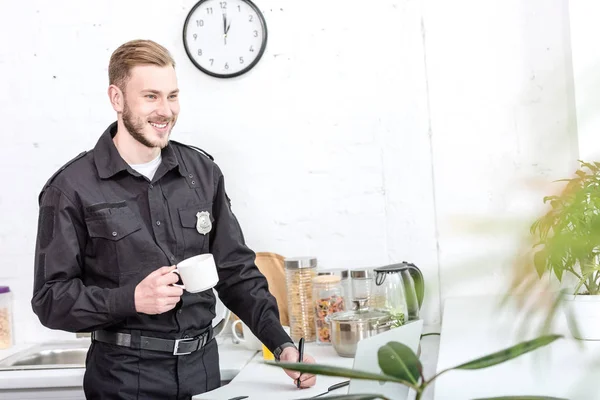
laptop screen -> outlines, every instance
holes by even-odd
[[[399,342],[407,346],[416,353],[418,349],[423,326],[423,320],[412,321],[404,325],[362,340],[358,342],[354,360],[353,369],[374,373],[383,373],[378,363],[378,349],[384,345],[391,341]],[[404,385],[392,382],[382,382],[366,380],[351,379],[348,394],[366,393],[381,394],[392,400],[406,400],[410,389]]]

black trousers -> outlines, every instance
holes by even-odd
[[[102,399],[142,399],[146,400],[157,399],[191,399],[191,396],[215,389],[220,386],[220,374],[218,348],[214,338],[201,349],[188,355],[175,356],[170,353],[130,348],[93,341],[87,356],[83,387],[87,399],[91,400]]]

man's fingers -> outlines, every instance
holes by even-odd
[[[284,371],[285,371],[287,375],[296,381],[300,375],[300,372],[296,371],[289,370],[285,369]]]
[[[162,276],[170,272],[176,268],[176,266],[163,266],[152,272],[150,275],[158,276]]]
[[[313,357],[309,355],[304,355],[303,358],[303,362],[306,363],[315,363],[315,361]]]
[[[301,388],[305,388],[314,386],[316,383],[316,378],[314,375],[310,375],[305,379],[304,380],[304,375],[302,375],[301,380]]]
[[[178,282],[180,278],[178,274],[175,272],[169,272],[171,273],[166,273],[161,276],[157,278],[156,283],[158,285],[170,285]],[[169,271],[174,271],[174,269],[173,269]]]
[[[177,302],[183,293],[183,289],[179,287],[175,286],[165,286],[160,289],[160,294],[166,297],[173,298],[177,298]]]

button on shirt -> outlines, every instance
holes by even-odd
[[[273,350],[290,340],[281,327],[275,298],[269,293],[266,280],[254,263],[255,255],[245,244],[242,232],[225,191],[223,174],[210,158],[187,146],[173,141],[161,151],[162,161],[151,182],[131,168],[120,156],[112,140],[118,127],[115,122],[102,135],[93,150],[82,154],[52,177],[40,193],[40,212],[36,247],[33,309],[45,326],[72,332],[87,332],[99,329],[127,331],[137,329],[162,337],[179,338],[186,334],[191,336],[210,325],[215,315],[215,298],[212,290],[196,293],[184,292],[176,308],[163,314],[149,315],[135,312],[134,291],[137,284],[156,269],[202,253],[212,253],[218,268],[219,281],[216,288],[224,304],[248,324],[266,346]],[[208,233],[202,234],[196,228],[198,215],[208,213],[212,227]]]

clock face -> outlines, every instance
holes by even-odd
[[[267,35],[266,23],[260,10],[249,0],[200,0],[193,8],[188,15],[184,25],[183,38],[186,53],[197,68],[212,76],[226,78],[237,76],[249,71],[259,61],[266,47]]]

